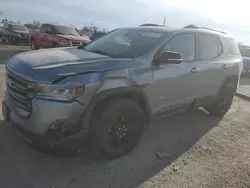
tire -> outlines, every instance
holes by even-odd
[[[8,38],[8,44],[13,45],[15,44],[15,40],[14,42],[13,39],[10,35]]]
[[[58,48],[59,46],[60,45],[56,42],[53,42],[53,48]]]
[[[109,99],[98,105],[93,114],[92,123],[89,136],[93,151],[96,155],[101,157],[108,158],[114,158],[122,156],[130,152],[138,143],[143,133],[144,129],[145,120],[143,111],[139,105],[135,102],[129,99],[125,98],[118,98],[114,99]]]
[[[1,36],[2,43],[6,43],[6,38],[5,40],[3,36]]]
[[[35,39],[31,39],[30,43],[30,47],[32,51],[35,50],[39,49],[38,48],[38,47],[36,43]]]
[[[217,117],[223,116],[227,113],[231,106],[233,101],[234,96],[236,92],[236,88],[237,88],[235,83],[231,81],[232,82],[228,82],[222,86],[219,92],[216,102],[208,107],[205,107],[205,108],[209,113],[211,115]]]

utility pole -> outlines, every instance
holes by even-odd
[[[166,17],[165,15],[163,22],[163,26],[165,26]]]

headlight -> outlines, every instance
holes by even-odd
[[[61,45],[66,47],[69,46],[70,46],[70,41],[66,40],[62,40],[61,43]]]
[[[41,84],[37,84],[36,87],[36,93],[38,98],[49,99],[53,100],[66,101],[70,101],[82,95],[84,91],[84,87],[69,88],[61,87],[53,85]]]

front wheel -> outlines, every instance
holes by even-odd
[[[136,146],[140,139],[142,135],[144,128],[144,115],[143,111],[139,105],[135,102],[129,99],[123,98],[119,98],[115,99],[110,99],[104,102],[98,106],[94,113],[92,121],[92,125],[90,133],[90,140],[92,144],[95,154],[104,157],[110,158],[114,158],[122,156],[128,153]]]
[[[38,48],[38,47],[35,40],[33,39],[31,39],[30,44],[31,50],[37,50]]]
[[[8,44],[13,45],[15,44],[15,40],[14,42],[13,37],[9,36],[8,39]]]
[[[210,115],[215,116],[223,116],[227,113],[231,106],[233,101],[234,96],[236,91],[236,87],[235,83],[231,82],[229,82],[222,86],[222,87],[219,92],[217,99],[214,104],[213,104],[209,106],[204,108],[209,112]]]

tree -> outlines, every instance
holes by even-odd
[[[97,32],[99,29],[99,27],[97,26],[93,26],[92,28],[94,32]]]
[[[42,23],[38,20],[35,20],[31,23],[34,25],[40,26],[41,24]]]

